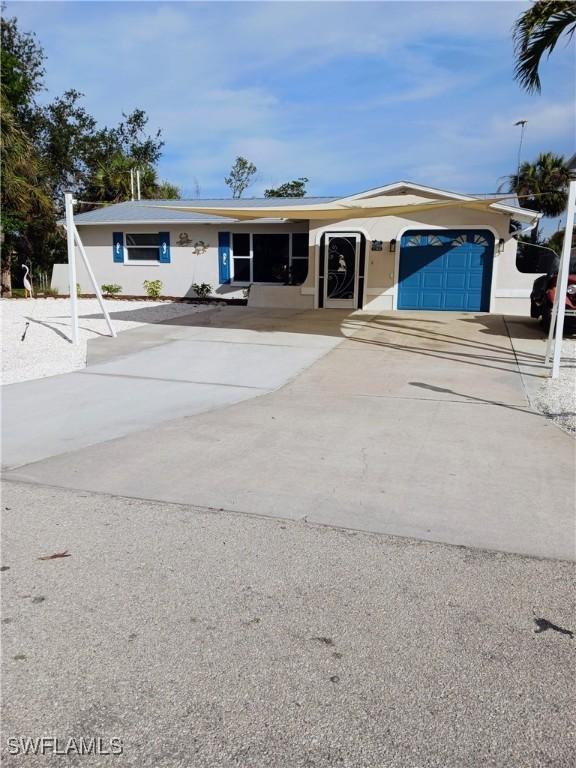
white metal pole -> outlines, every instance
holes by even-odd
[[[111,321],[111,319],[105,305],[101,292],[90,264],[87,257],[84,247],[77,229],[75,225],[73,225],[75,239],[84,263],[85,268],[88,273],[101,308],[107,323],[111,336],[115,338],[117,335]]]
[[[140,174],[140,170],[138,169],[136,170],[137,190],[137,199],[141,201],[141,193]]]
[[[75,251],[74,242],[73,197],[71,193],[65,193],[65,207],[67,238],[67,247],[70,303],[72,327],[72,342],[76,345],[79,341],[78,317],[77,294],[76,282],[77,284],[76,271]]]
[[[521,125],[521,132],[519,146],[518,150],[517,169],[517,175],[518,177],[520,172],[521,158],[521,154],[524,135],[525,127],[528,121],[524,119],[516,121],[515,126]]]
[[[548,367],[550,363],[550,359],[554,345],[554,335],[556,324],[558,305],[559,292],[557,290],[552,310],[550,326],[548,332],[545,359],[545,366]]]
[[[134,170],[132,169],[130,170],[131,194],[131,200],[134,201]]]
[[[576,212],[576,179],[570,180],[566,223],[559,273],[558,274],[556,292],[558,305],[556,323],[556,335],[552,366],[552,378],[559,378],[565,313],[565,304],[570,268],[570,259],[574,226],[574,219]]]

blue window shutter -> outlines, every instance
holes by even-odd
[[[170,232],[159,232],[159,239],[160,248],[159,263],[170,263],[171,260],[170,255]]]
[[[124,263],[124,236],[123,232],[113,232],[113,261],[116,263]]]
[[[231,279],[230,276],[231,272],[230,267],[230,232],[218,232],[218,248],[219,280],[220,284],[230,283]]]

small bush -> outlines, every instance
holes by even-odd
[[[160,298],[162,292],[163,284],[161,280],[157,279],[158,280],[145,280],[143,283],[144,288],[148,297],[154,299]]]
[[[59,296],[59,289],[56,287],[49,287],[44,290],[44,293],[45,297],[56,298]]]
[[[101,287],[103,294],[107,296],[116,296],[122,292],[122,287],[118,284],[103,284]]]
[[[193,283],[192,287],[198,298],[205,298],[209,297],[212,292],[212,286],[207,283],[203,283],[199,284]]]

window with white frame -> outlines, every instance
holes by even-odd
[[[298,285],[305,281],[308,271],[308,233],[233,233],[232,240],[233,281],[237,283],[274,283]]]
[[[252,282],[252,274],[251,263],[252,259],[251,248],[251,235],[248,233],[234,233],[232,245],[233,263],[233,282],[248,283]]]
[[[137,233],[133,234],[126,234],[126,260],[131,262],[138,261],[151,261],[158,262],[160,257],[160,238],[158,233]]]

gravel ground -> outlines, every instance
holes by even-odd
[[[80,343],[76,346],[71,343],[71,325],[68,299],[2,299],[0,303],[2,330],[2,383],[7,384],[64,373],[84,368],[86,364],[87,340],[109,333],[97,299],[79,299],[79,315]],[[106,303],[117,332],[209,309],[210,304],[195,305],[165,301],[114,300]]]
[[[533,400],[533,404],[536,408],[554,421],[558,426],[571,433],[576,433],[576,341],[572,339],[564,340],[562,352],[563,360],[560,377],[554,380],[550,379],[546,380],[536,394]]]
[[[263,518],[9,482],[3,495],[2,578],[3,736],[118,739],[125,749],[122,758],[71,757],[66,765],[183,768],[433,768],[573,766],[575,694],[573,564],[535,559]],[[61,766],[62,757],[9,757],[3,741],[4,766]],[[46,561],[40,557],[67,550],[70,556]]]

